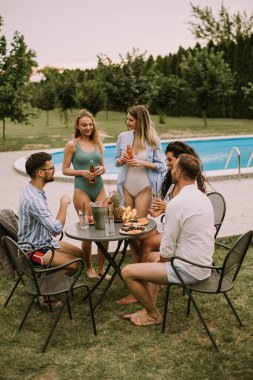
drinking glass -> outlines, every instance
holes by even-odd
[[[105,226],[105,230],[106,236],[116,235],[115,234],[115,229],[114,220],[114,216],[108,213],[109,214],[105,214],[104,218]]]
[[[88,229],[89,227],[89,222],[88,213],[85,209],[85,211],[79,211],[79,215],[80,227],[82,229]]]

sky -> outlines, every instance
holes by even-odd
[[[0,0],[0,14],[3,18],[4,25],[0,33],[6,36],[8,43],[12,41],[14,31],[18,31],[25,37],[25,41],[29,48],[35,51],[39,67],[50,66],[68,68],[91,68],[97,66],[97,56],[101,54],[107,55],[114,62],[119,61],[120,55],[124,56],[135,47],[142,53],[147,52],[147,56],[152,54],[155,59],[158,55],[164,56],[176,52],[180,46],[186,48],[195,46],[196,41],[189,30],[188,22],[193,20],[191,9],[190,0],[4,0]],[[223,0],[223,4],[228,8],[231,14],[246,11],[248,16],[253,12],[253,0]],[[206,6],[211,7],[215,16],[221,8],[222,0],[191,0],[194,5],[198,5],[202,8]]]

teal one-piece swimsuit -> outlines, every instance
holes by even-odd
[[[83,151],[77,141],[75,141],[76,151],[73,156],[72,163],[75,170],[89,170],[90,164],[90,160],[93,160],[95,168],[101,164],[101,156],[100,151],[96,149],[91,152],[87,152]],[[74,183],[75,189],[79,189],[87,194],[90,198],[93,203],[96,200],[100,192],[103,187],[103,181],[101,176],[96,176],[96,182],[90,184],[88,180],[81,176],[75,176]]]

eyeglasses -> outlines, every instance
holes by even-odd
[[[55,166],[52,167],[47,169],[42,169],[44,168],[40,169],[39,170],[45,171],[49,171],[50,170],[55,171]]]

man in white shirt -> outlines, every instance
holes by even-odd
[[[179,189],[179,194],[167,204],[165,215],[165,228],[160,247],[160,261],[158,262],[131,264],[123,268],[122,272],[122,276],[131,292],[145,308],[133,314],[128,314],[125,317],[130,319],[133,324],[138,325],[145,325],[158,324],[162,323],[162,317],[156,306],[157,291],[158,287],[151,284],[161,285],[168,284],[168,282],[181,282],[171,265],[170,261],[173,256],[179,256],[196,263],[209,266],[212,265],[212,257],[214,249],[214,220],[213,209],[208,197],[199,190],[195,184],[196,179],[201,171],[201,163],[194,157],[187,154],[182,154],[177,160],[172,170],[172,179]],[[185,283],[195,283],[210,276],[210,269],[200,268],[176,259],[174,263]]]

